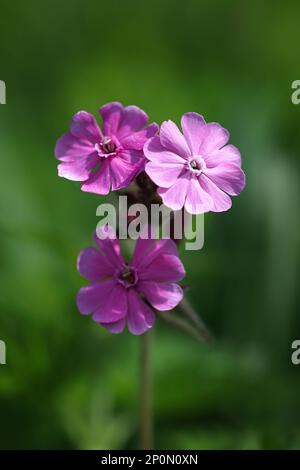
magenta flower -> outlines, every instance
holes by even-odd
[[[92,318],[113,333],[121,333],[127,323],[129,331],[135,335],[140,335],[152,327],[155,321],[155,316],[151,307],[160,311],[172,310],[182,300],[183,292],[178,283],[185,275],[185,270],[179,258],[175,243],[171,240],[163,240],[139,239],[136,244],[134,253],[131,262],[127,265],[120,252],[119,240],[106,238],[102,240],[95,236],[98,249],[90,247],[82,251],[78,257],[77,266],[80,274],[91,281],[92,283],[80,289],[77,298],[77,306],[82,315],[92,314]]]
[[[102,132],[93,116],[85,111],[78,112],[73,118],[70,127],[70,131],[62,136],[56,143],[55,152],[56,157],[62,162],[58,166],[58,175],[70,180],[83,182],[81,187],[83,191],[101,194],[108,194],[110,189],[117,190],[128,185],[140,171],[144,170],[145,160],[143,152],[143,146],[147,139],[155,135],[158,129],[157,123],[153,123],[147,127],[148,119],[147,114],[136,106],[123,107],[118,101],[102,106],[99,111],[103,119]]]
[[[245,176],[241,168],[241,160],[239,150],[232,145],[226,145],[229,139],[229,132],[217,123],[206,123],[203,117],[196,113],[191,112],[183,115],[181,122],[183,135],[174,122],[168,121],[163,122],[160,131],[160,135],[153,137],[147,141],[144,147],[144,153],[150,161],[146,165],[145,171],[158,187],[158,192],[162,198],[164,204],[174,210],[185,208],[189,213],[194,214],[211,211],[218,212],[228,210],[232,205],[230,196],[236,196],[242,191],[245,185]]]

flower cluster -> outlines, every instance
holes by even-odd
[[[136,106],[122,106],[118,101],[101,106],[102,130],[98,125],[94,117],[85,111],[79,112],[73,117],[69,131],[56,142],[55,154],[59,162],[58,175],[68,179],[81,182],[83,191],[104,195],[129,186],[135,179],[141,190],[141,199],[151,202],[154,194],[168,207],[174,210],[184,209],[191,214],[226,211],[231,207],[231,196],[239,195],[245,185],[245,176],[241,168],[241,160],[238,148],[228,144],[229,132],[217,123],[206,123],[201,115],[191,112],[183,115],[181,121],[182,133],[173,121],[164,121],[160,127],[155,123],[148,125],[148,115]],[[171,310],[179,304],[184,294],[179,283],[186,274],[173,240],[156,240],[140,238],[137,242],[131,262],[127,264],[121,254],[119,240],[95,236],[97,248],[88,247],[79,254],[77,267],[80,274],[92,283],[80,289],[77,298],[77,307],[83,315],[92,314],[92,318],[113,333],[123,332],[126,323],[130,332],[136,335],[142,334],[154,325],[155,310],[162,311]]]

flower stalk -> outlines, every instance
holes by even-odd
[[[142,450],[151,450],[153,442],[153,427],[152,404],[152,393],[151,352],[152,334],[150,331],[141,336],[141,350],[140,373],[140,445]]]

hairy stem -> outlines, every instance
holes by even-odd
[[[199,315],[194,309],[187,299],[183,298],[181,302],[177,307],[176,309],[177,309],[183,313],[194,325],[197,329],[199,336],[202,337],[202,341],[206,343],[210,343],[212,341],[212,337],[208,329],[203,321]]]
[[[157,312],[157,315],[164,321],[182,332],[187,334],[195,339],[201,343],[208,343],[207,336],[204,337],[202,332],[197,329],[194,324],[192,324],[181,317],[180,317],[173,312]]]

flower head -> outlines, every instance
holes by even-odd
[[[173,121],[164,121],[160,130],[160,135],[150,138],[144,146],[144,152],[149,161],[146,165],[145,171],[154,182],[159,186],[158,192],[162,198],[164,204],[174,210],[185,208],[189,213],[194,214],[211,211],[218,212],[228,210],[231,206],[231,196],[236,196],[242,191],[245,185],[245,176],[241,168],[241,160],[239,150],[232,145],[226,145],[229,139],[229,132],[217,123],[206,123],[203,117],[196,113],[191,112],[183,115],[181,122],[183,134]]]
[[[101,239],[95,236],[95,240],[97,244],[97,249],[90,247],[83,250],[79,255],[77,265],[79,273],[92,283],[80,289],[77,298],[77,305],[79,310],[83,315],[92,314],[92,318],[113,333],[121,333],[124,329],[126,322],[130,332],[135,335],[140,335],[152,327],[155,321],[155,315],[151,307],[160,311],[172,310],[182,299],[184,293],[178,283],[185,275],[185,270],[179,258],[175,243],[171,240],[138,239],[133,256],[130,263],[126,263],[120,252],[120,245],[118,240],[109,238]]]
[[[55,152],[56,157],[62,162],[58,166],[58,175],[71,180],[84,182],[81,187],[83,191],[101,194],[108,194],[110,189],[117,190],[128,185],[140,171],[144,170],[145,160],[143,152],[143,146],[147,139],[155,135],[158,129],[157,123],[153,123],[147,127],[148,117],[146,113],[136,106],[123,107],[118,101],[104,105],[99,109],[103,122],[101,130],[93,116],[85,111],[78,112],[73,118],[70,127],[70,131],[62,136],[56,143]]]

